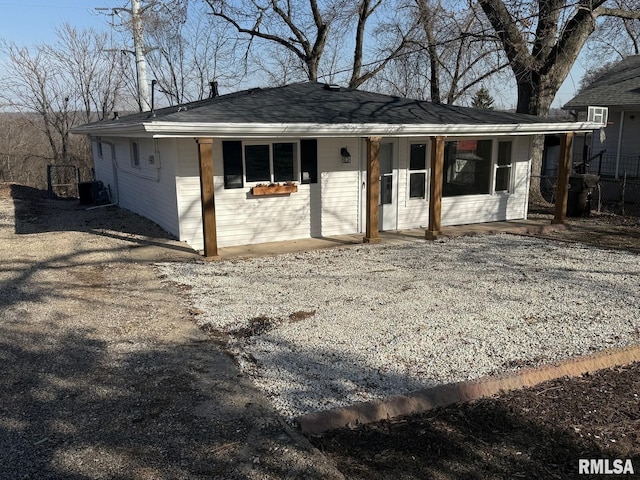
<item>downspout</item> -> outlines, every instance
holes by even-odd
[[[615,175],[615,179],[619,179],[619,168],[621,153],[621,148],[623,135],[624,121],[624,110],[622,110],[620,116],[620,121],[619,136],[618,140],[616,158]]]

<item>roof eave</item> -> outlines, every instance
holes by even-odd
[[[333,124],[305,123],[233,123],[223,124],[201,123],[185,123],[154,121],[146,123],[116,124],[101,125],[97,124],[73,128],[73,133],[81,133],[93,135],[111,135],[122,136],[151,135],[158,138],[165,137],[195,137],[242,138],[287,137],[337,137],[396,136],[400,137],[423,136],[458,136],[526,135],[586,131],[591,131],[603,126],[593,122],[559,122],[491,125],[481,124],[362,124],[353,123]]]
[[[146,131],[157,137],[180,136],[249,137],[253,138],[278,136],[293,137],[333,137],[396,136],[400,137],[441,135],[446,136],[530,135],[534,134],[591,131],[603,125],[592,122],[558,122],[523,124],[478,125],[470,124],[329,124],[302,123],[298,124],[268,124],[246,123],[226,124],[186,123],[182,124],[155,122],[146,126]]]

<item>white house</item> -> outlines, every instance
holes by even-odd
[[[74,129],[74,133],[88,134],[92,140],[96,179],[108,186],[114,202],[153,221],[207,256],[216,255],[218,247],[362,232],[365,241],[377,241],[379,231],[425,227],[428,239],[438,237],[441,226],[527,218],[531,135],[543,133],[563,134],[565,151],[569,153],[572,134],[600,127],[592,122],[553,122],[533,116],[444,105],[377,94],[311,82],[266,89],[254,89],[169,108],[88,124]]]

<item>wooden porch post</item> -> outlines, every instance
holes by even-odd
[[[379,214],[380,176],[379,161],[380,137],[371,137],[367,139],[367,175],[366,198],[366,233],[363,239],[363,243],[380,243],[379,232]]]
[[[431,138],[431,164],[430,185],[429,208],[429,221],[428,228],[425,233],[425,238],[429,240],[434,240],[438,238],[441,233],[441,214],[442,192],[444,157],[444,149],[445,137],[441,136]]]
[[[201,197],[203,228],[204,252],[204,257],[215,259],[219,258],[217,247],[217,237],[215,207],[214,191],[213,150],[213,138],[198,138],[196,141],[198,145],[198,151],[200,175]]]
[[[558,174],[555,198],[555,214],[551,224],[564,224],[567,207],[569,180],[571,165],[572,144],[574,133],[572,132],[561,134],[560,152],[558,162]]]

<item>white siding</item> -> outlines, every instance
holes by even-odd
[[[358,140],[318,139],[318,169],[319,183],[298,185],[298,192],[282,196],[252,197],[249,185],[239,189],[225,189],[224,184],[221,140],[214,139],[213,151],[214,159],[214,179],[217,238],[220,247],[357,232],[358,184],[357,160],[349,164],[341,164],[340,149],[346,145],[355,160],[358,156]],[[179,140],[177,149],[179,153],[179,165],[176,183],[179,196],[178,206],[180,219],[180,239],[197,249],[203,249],[202,223],[197,145],[191,140]]]
[[[358,231],[359,182],[358,159],[361,154],[359,148],[359,139],[318,139],[318,166],[320,173],[321,190],[318,194],[321,198],[321,235],[326,236],[355,233]],[[343,164],[340,154],[341,147],[346,147],[351,155],[352,159],[351,163]]]
[[[113,161],[112,160],[113,147],[109,144],[95,140],[92,143],[92,151],[94,162],[94,172],[96,180],[100,180],[110,193],[112,202],[117,202],[117,193]],[[99,154],[99,149],[98,145],[101,143],[102,147],[102,155]]]
[[[114,146],[117,185],[112,185],[112,190],[117,188],[118,196],[118,203],[121,207],[139,214],[153,221],[173,235],[178,235],[178,222],[176,202],[175,169],[176,155],[175,150],[175,140],[169,139],[157,140],[159,152],[155,151],[153,139],[145,138],[132,140],[125,138],[110,138],[105,140]],[[96,179],[111,185],[114,181],[114,175],[108,176],[109,169],[106,165],[106,160],[110,154],[107,148],[103,148],[104,159],[100,163],[101,167],[96,169]],[[140,162],[139,168],[132,166],[132,156],[131,141],[137,141],[139,146]]]
[[[367,154],[363,144],[359,139],[318,139],[318,184],[298,185],[298,192],[283,196],[252,197],[249,185],[239,189],[224,189],[221,140],[214,139],[214,179],[218,247],[292,239],[355,233],[364,229],[364,225],[358,225],[358,213],[361,206],[361,183],[363,179],[359,160]],[[525,218],[528,192],[529,138],[518,138],[513,141],[515,162],[513,168],[514,190],[511,194],[481,195],[443,199],[442,222],[447,225]],[[200,190],[197,145],[193,139],[162,140],[171,144],[177,166],[175,184],[178,197],[177,212],[179,219],[179,238],[198,250],[203,248]],[[408,150],[410,142],[426,143],[428,155],[431,143],[426,139],[397,139],[398,167],[398,229],[426,227],[428,223],[428,201],[408,198]],[[342,164],[340,153],[341,147],[346,147],[352,155],[352,163]]]

